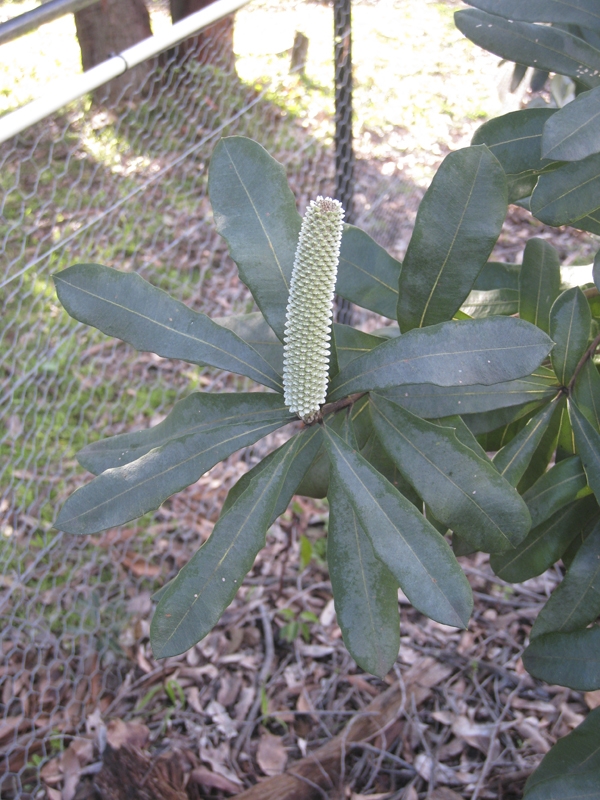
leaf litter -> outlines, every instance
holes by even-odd
[[[17,588],[15,598],[24,607],[44,608],[51,619],[41,641],[23,636],[4,641],[0,680],[3,716],[0,722],[0,793],[9,800],[17,794],[16,774],[22,784],[39,772],[46,799],[57,800],[131,796],[141,786],[147,798],[223,798],[258,790],[266,800],[270,785],[303,764],[312,771],[291,785],[320,797],[389,800],[515,799],[521,797],[524,782],[553,743],[581,723],[587,711],[600,705],[600,692],[581,693],[540,683],[526,673],[520,660],[532,622],[559,580],[559,568],[514,587],[494,577],[484,554],[461,559],[475,593],[475,610],[468,630],[460,632],[421,617],[400,594],[402,639],[399,660],[383,681],[362,673],[343,646],[322,557],[326,505],[300,497],[272,528],[265,547],[229,609],[211,634],[185,655],[156,662],[148,642],[152,591],[186,562],[190,552],[209,537],[228,489],[266,451],[262,442],[217,466],[190,488],[166,502],[148,523],[108,531],[84,541],[72,538],[65,551],[73,565],[68,581],[55,580],[42,591]],[[360,132],[357,150],[357,221],[400,258],[406,248],[425,181],[410,178],[411,135],[405,127],[370,125]],[[541,235],[557,247],[564,264],[592,260],[595,238],[571,229],[549,229],[513,205],[493,258],[518,261],[527,238]],[[124,382],[151,377],[187,387],[189,366],[147,354],[124,357],[123,346],[107,342],[88,354],[109,369],[121,368]],[[222,259],[221,269],[214,269],[189,303],[217,316],[238,307],[247,295],[217,240],[210,252]],[[477,122],[464,120],[446,130],[426,165],[431,174],[447,151],[466,144]],[[387,724],[356,741],[351,734],[382,695],[395,698]],[[198,382],[214,391],[240,390],[240,381],[224,374],[201,375]],[[104,634],[85,621],[99,603],[115,609]],[[74,609],[78,616],[69,636],[59,635],[56,619]],[[299,570],[301,536],[312,541],[312,559]],[[38,523],[33,517],[25,517],[14,526],[17,538]],[[107,563],[115,568],[121,585],[106,588]],[[148,425],[145,409],[126,428]],[[124,425],[108,419],[107,429],[118,434]],[[0,588],[10,595],[12,582],[6,575]],[[324,192],[332,175],[325,164]],[[362,327],[374,327],[373,318],[365,316]],[[480,55],[488,70],[489,54]],[[90,546],[102,555],[90,557]]]

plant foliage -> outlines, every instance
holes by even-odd
[[[442,623],[466,628],[472,608],[472,593],[455,555],[480,550],[491,554],[492,568],[505,580],[521,581],[538,575],[562,557],[569,566],[564,581],[541,613],[524,658],[533,674],[585,690],[600,688],[600,640],[596,628],[586,628],[599,614],[597,561],[600,550],[600,378],[593,358],[600,339],[598,288],[563,285],[558,253],[541,238],[528,241],[520,266],[488,261],[510,202],[519,201],[543,221],[600,231],[599,154],[593,123],[600,84],[600,49],[578,32],[595,18],[596,3],[538,0],[519,18],[520,2],[472,0],[475,8],[457,13],[457,25],[475,41],[507,58],[573,76],[583,89],[573,107],[515,112],[481,126],[472,145],[446,157],[422,201],[404,263],[400,264],[357,227],[343,226],[336,290],[343,298],[388,318],[389,326],[375,335],[333,323],[325,402],[301,421],[283,397],[284,336],[294,260],[302,222],[281,166],[256,143],[241,137],[224,138],[214,149],[208,185],[216,224],[260,311],[214,320],[193,311],[135,275],[94,264],[75,265],[54,276],[58,297],[71,316],[144,350],[246,375],[262,387],[252,392],[215,395],[196,393],[176,404],[167,418],[154,428],[99,441],[81,450],[79,462],[97,476],[67,499],[55,524],[62,530],[87,535],[126,522],[157,507],[231,453],[285,427],[285,442],[241,478],[230,492],[211,537],[158,595],[150,638],[157,658],[183,653],[209,632],[235,595],[272,525],[295,493],[328,498],[330,514],[327,554],[336,610],[346,646],[361,668],[383,677],[397,658],[399,644],[398,587],[421,612]],[[585,766],[576,749],[591,750],[598,723],[591,718],[550,752],[528,784],[528,798],[549,799],[557,786],[583,790],[600,784],[600,768],[593,759]],[[302,353],[303,324],[307,340],[331,312],[330,302],[296,300],[293,325],[297,353]],[[556,758],[568,761],[568,776],[557,773]]]

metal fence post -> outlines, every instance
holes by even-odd
[[[352,69],[351,46],[351,0],[334,0],[334,49],[335,71],[335,182],[336,196],[346,211],[345,220],[348,224],[353,222],[354,161],[352,123]],[[351,303],[339,297],[336,301],[337,313],[337,321],[344,324],[352,324],[352,310]]]

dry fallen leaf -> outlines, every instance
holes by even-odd
[[[494,723],[480,724],[472,722],[465,716],[459,716],[452,724],[452,731],[457,737],[461,738],[471,746],[487,755],[489,748],[491,737],[494,727]]]
[[[262,771],[268,776],[280,774],[284,771],[287,761],[287,752],[280,737],[271,734],[267,732],[263,732],[260,739],[257,754],[257,761]]]
[[[424,753],[420,753],[415,757],[414,764],[417,773],[426,781],[430,783],[433,777],[437,783],[455,785],[463,783],[456,775],[453,769],[443,764],[436,762],[428,755]]]
[[[594,710],[600,706],[600,690],[593,691],[584,693],[584,699],[587,705],[590,710]]]
[[[217,773],[211,771],[203,767],[199,767],[192,770],[189,778],[207,789],[215,788],[226,792],[230,794],[235,794],[239,793],[240,785],[232,782],[227,778]]]
[[[442,786],[435,789],[429,796],[429,800],[463,800],[462,796],[447,787]]]
[[[150,732],[147,726],[138,722],[126,722],[120,719],[114,719],[109,722],[107,726],[107,740],[109,745],[116,750],[124,745],[136,747],[143,749],[149,740]]]
[[[75,751],[70,745],[61,756],[61,766],[64,777],[61,800],[73,800],[76,792],[79,781],[80,773],[81,769],[79,760]]]

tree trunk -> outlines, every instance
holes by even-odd
[[[233,38],[234,18],[232,14],[215,23],[205,30],[189,38],[180,44],[181,52],[185,53],[186,57],[193,58],[197,63],[214,65],[230,73],[235,73],[235,57],[233,49]],[[187,16],[209,5],[214,0],[170,0],[170,10],[173,23],[177,22]]]
[[[95,4],[75,13],[75,22],[80,46],[83,70],[88,70],[142,40],[152,36],[149,14],[143,0],[102,0]],[[148,72],[147,64],[140,64],[112,81],[98,93],[107,103],[114,105],[120,101],[134,99],[141,89]]]

